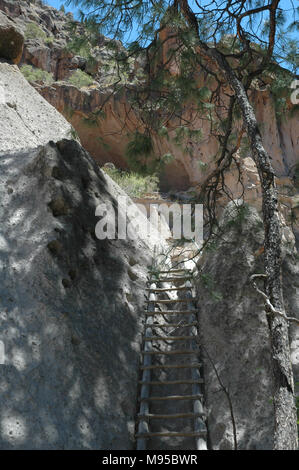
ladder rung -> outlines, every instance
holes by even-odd
[[[189,380],[185,379],[187,380],[182,380],[164,381],[139,381],[139,384],[144,385],[167,385],[186,384],[200,384],[204,383],[203,379],[193,380]]]
[[[158,336],[144,337],[143,340],[146,341],[152,341],[156,340],[159,341],[159,340],[163,341],[176,340],[174,341],[186,340],[195,339],[199,336],[192,335],[194,336]]]
[[[141,438],[162,437],[197,437],[206,436],[206,431],[203,431],[199,432],[159,432],[139,433],[135,435],[137,439]]]
[[[159,293],[162,292],[174,291],[183,290],[190,290],[191,287],[181,286],[177,287],[167,288],[154,288],[156,289],[150,288],[146,288],[147,291]]]
[[[155,401],[182,400],[196,400],[204,398],[202,394],[198,394],[196,395],[182,395],[164,396],[166,397],[161,396],[157,396],[144,398],[140,399],[141,402],[148,401]]]
[[[182,354],[195,355],[199,354],[199,351],[192,350],[176,350],[172,351],[142,351],[141,354],[144,355],[180,355]]]
[[[147,311],[145,311],[145,314],[149,316],[159,315],[176,314],[197,314],[198,312],[199,311],[195,309],[193,310],[186,310],[182,311],[178,310],[160,311],[151,312]]]
[[[175,328],[180,327],[187,327],[198,326],[198,322],[193,322],[191,323],[182,323],[184,324],[176,323],[170,323],[156,324],[152,324],[151,327],[154,328],[171,327]]]
[[[149,283],[156,282],[168,282],[183,281],[192,280],[192,276],[174,276],[176,277],[160,278],[156,279],[152,279],[149,281],[148,281]]]
[[[189,418],[206,417],[205,413],[179,413],[175,414],[143,414],[145,415],[139,414],[137,417],[138,420],[160,419],[174,419],[185,418]]]
[[[146,302],[149,303],[165,303],[163,304],[171,303],[184,302],[186,303],[191,302],[197,300],[196,297],[189,297],[191,298],[179,299],[163,299],[151,300],[147,299]]]
[[[143,370],[162,369],[170,369],[193,368],[197,368],[197,369],[202,367],[202,364],[200,363],[195,363],[193,364],[181,364],[167,365],[169,364],[163,365],[159,365],[141,366],[140,369]]]
[[[190,269],[184,268],[180,269],[175,269],[165,270],[157,271],[151,270],[148,272],[155,274],[166,274],[170,273],[185,272],[190,272]]]

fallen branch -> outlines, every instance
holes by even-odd
[[[255,281],[255,279],[259,278],[266,279],[268,275],[264,274],[254,274],[250,276],[250,281],[252,284],[254,288],[263,298],[268,309],[267,314],[269,314],[268,312],[270,312],[275,315],[279,316],[283,318],[288,322],[297,323],[295,324],[299,325],[299,319],[292,317],[287,317],[285,314],[278,310],[274,308],[270,301],[268,296],[261,290],[258,287]]]
[[[228,388],[226,387],[221,379],[217,369],[207,349],[204,345],[200,345],[200,346],[204,351],[207,357],[211,364],[214,371],[219,384],[227,399],[229,407],[230,412],[233,431],[234,446],[234,450],[238,450],[237,430],[232,401],[231,398]]]

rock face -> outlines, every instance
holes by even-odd
[[[33,4],[23,1],[0,0],[0,7],[6,14],[11,15],[27,37],[21,64],[29,64],[51,73],[53,77],[53,84],[36,83],[37,90],[70,121],[78,133],[82,143],[95,159],[101,164],[110,161],[123,168],[128,167],[124,154],[129,139],[127,134],[133,132],[140,123],[138,117],[130,110],[131,106],[125,93],[111,95],[111,82],[115,76],[116,70],[107,45],[111,41],[103,36],[99,36],[96,47],[92,48],[93,62],[66,47],[71,39],[69,27],[72,17],[45,5],[38,1]],[[189,187],[202,184],[213,169],[215,155],[219,146],[211,134],[208,120],[197,118],[193,123],[195,127],[201,128],[204,138],[199,142],[188,146],[188,155],[175,145],[165,139],[155,140],[155,150],[156,154],[172,153],[175,158],[165,169],[161,177],[161,186],[164,191],[171,188],[183,190]],[[273,98],[268,87],[253,90],[252,97],[258,121],[262,124],[261,130],[266,148],[272,157],[273,165],[279,177],[293,174],[295,166],[299,159],[298,117],[294,115],[280,121],[276,117]],[[66,81],[76,68],[89,73],[95,81],[92,85],[85,87],[75,87]],[[138,85],[137,75],[144,72],[144,65],[140,59],[134,63],[126,81],[127,88]],[[98,112],[103,103],[108,100],[104,107],[106,118],[92,126],[88,124],[86,119]],[[250,202],[259,190],[258,186],[251,183],[245,189],[245,196]],[[28,24],[36,24],[43,34],[28,35]],[[234,180],[234,197],[238,198],[242,190]],[[108,147],[102,147],[99,138],[104,140]],[[81,25],[77,24],[78,32],[84,33]],[[199,79],[204,81],[204,73],[199,72]],[[162,52],[167,58],[167,50]],[[258,175],[255,168],[255,180]],[[247,158],[251,158],[249,150]]]
[[[207,252],[200,263],[201,273],[198,284],[199,314],[203,348],[205,388],[210,443],[211,449],[234,449],[234,444],[232,419],[228,397],[223,388],[228,392],[236,425],[238,449],[271,449],[273,444],[273,409],[272,396],[273,386],[271,370],[269,334],[262,300],[250,285],[249,276],[254,273],[263,272],[263,262],[260,248],[263,246],[263,231],[262,222],[255,209],[249,208],[244,217],[237,216],[236,210],[231,203],[223,213],[222,226],[225,230],[223,237],[212,250]],[[299,318],[299,286],[298,279],[299,265],[293,238],[284,239],[285,243],[283,252],[284,292],[287,311],[291,315]],[[298,328],[291,333],[291,349],[293,353],[295,380],[298,380]]]
[[[15,63],[18,63],[20,60],[22,55],[24,42],[24,37],[22,33],[19,29],[16,24],[0,11],[0,57],[10,60]]]
[[[0,337],[5,347],[5,364],[0,367],[0,449],[132,449],[137,390],[140,334],[147,266],[151,264],[153,246],[139,238],[135,240],[98,240],[95,236],[95,208],[99,203],[115,204],[117,196],[122,193],[101,171],[89,155],[77,142],[64,140],[29,150],[0,155],[0,227],[0,268],[1,328]]]
[[[17,67],[1,62],[0,67],[1,96],[0,111],[1,130],[0,140],[0,348],[5,350],[4,363],[0,365],[0,449],[132,449],[134,445],[134,433],[138,376],[140,336],[147,266],[151,264],[155,245],[163,246],[163,241],[157,233],[151,238],[141,234],[134,239],[118,240],[99,240],[94,233],[98,219],[95,214],[98,204],[106,204],[111,218],[119,196],[123,197],[131,208],[135,206],[112,180],[101,172],[97,164],[76,140],[60,139],[71,136],[71,126],[24,78]]]
[[[52,140],[56,141],[65,137],[71,138],[71,133],[72,127],[56,110],[56,109],[43,99],[38,93],[27,81],[20,72],[17,66],[10,65],[6,63],[0,63],[0,106],[1,122],[0,145],[0,153],[11,153],[23,149],[35,148],[39,145],[44,144]]]
[[[36,92],[25,80],[16,66],[0,62],[0,340],[5,349],[5,361],[0,367],[0,449],[133,449],[139,356],[147,265],[152,263],[155,245],[165,249],[164,240],[157,235],[153,238],[140,235],[131,240],[99,240],[95,235],[96,219],[95,210],[100,203],[115,207],[117,198],[125,195],[110,178],[103,174],[96,163],[109,161],[125,168],[124,152],[128,139],[125,133],[135,131],[138,117],[131,112],[129,124],[124,126],[130,108],[127,94],[114,94],[105,107],[107,119],[90,126],[86,120],[97,113],[111,91],[109,84],[113,71],[104,69],[110,59],[106,46],[108,39],[100,36],[93,65],[85,58],[66,49],[69,38],[68,23],[73,18],[39,2],[0,0],[0,8],[6,16],[0,15],[0,56],[17,62],[21,49],[21,40],[13,55],[10,48],[11,36],[19,28],[26,37],[21,63],[35,66],[53,75],[53,84],[35,83]],[[249,275],[262,269],[263,234],[261,221],[255,209],[251,208],[240,219],[231,205],[223,214],[224,239],[217,243],[217,251],[206,251],[200,263],[201,273],[198,287],[210,448],[231,450],[234,446],[231,405],[239,449],[271,449],[273,444],[273,417],[271,363],[268,329],[262,302],[249,284]],[[267,148],[271,153],[277,174],[283,176],[291,172],[298,159],[298,135],[296,118],[281,122],[276,121],[272,99],[268,91],[258,90],[254,98],[259,121],[267,121],[262,130]],[[202,121],[205,139],[186,155],[165,142],[158,143],[174,154],[175,162],[167,167],[163,184],[180,189],[203,182],[207,175],[198,161],[212,167],[212,158],[218,147]],[[299,268],[292,235],[285,228],[283,257],[284,291],[287,310],[299,318]],[[249,154],[242,162],[247,201],[259,207],[260,191],[255,165]],[[86,87],[73,86],[67,80],[71,72],[77,69],[88,72],[96,81]],[[290,334],[295,380],[299,380],[298,329],[291,328]],[[281,192],[281,202],[298,210],[298,198],[291,187],[289,192]],[[62,112],[75,127],[82,141],[94,158],[74,139],[72,127],[58,111]],[[228,187],[234,195],[237,191],[233,167],[227,179]],[[108,150],[100,146],[99,138],[104,138],[110,146]],[[281,188],[292,183],[285,178],[279,182]],[[125,198],[132,208],[134,203]]]

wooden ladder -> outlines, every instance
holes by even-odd
[[[181,445],[178,438],[185,438],[194,443],[193,449],[200,450],[206,450],[206,426],[204,421],[203,398],[202,390],[203,382],[200,372],[201,365],[198,359],[199,354],[198,339],[198,328],[197,311],[193,304],[195,300],[192,296],[193,277],[190,271],[186,269],[170,269],[166,271],[150,271],[148,286],[147,308],[141,355],[141,362],[139,406],[136,429],[137,450],[147,450],[149,444],[160,438],[174,438]],[[174,393],[182,388],[184,393]],[[171,422],[171,430],[163,428],[170,425]],[[174,449],[172,444],[169,448]]]

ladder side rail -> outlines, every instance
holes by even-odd
[[[150,392],[150,385],[145,383],[141,387],[140,397],[141,399],[139,413],[141,416],[145,416],[149,414],[149,401],[143,399],[149,398]],[[147,419],[140,419],[138,426],[138,434],[143,435],[149,433],[149,427]],[[153,316],[147,316],[145,324],[145,335],[148,337],[152,336],[152,332]],[[143,354],[143,367],[150,367],[152,364],[152,354]],[[144,369],[142,373],[142,382],[151,382],[151,369]],[[149,297],[150,301],[151,301],[148,305],[148,311],[153,312],[155,311],[155,303],[156,297],[154,293],[151,293]],[[137,450],[146,450],[146,442],[147,442],[145,438],[137,438]],[[144,342],[144,352],[152,352],[152,341]],[[156,284],[154,282],[150,285],[154,289],[156,288]]]
[[[196,445],[196,450],[207,450],[207,444],[206,440],[200,433],[205,433],[207,432],[206,424],[202,418],[204,411],[201,399],[196,399],[193,403],[193,411],[196,416],[194,419],[194,432],[199,434],[199,436],[195,437]],[[190,281],[187,281],[185,285],[191,289],[187,292],[186,297],[190,299],[187,309],[193,309],[191,298],[192,300],[192,285]],[[192,368],[191,371],[192,380],[195,382],[200,381],[201,377],[200,372],[198,368]],[[202,389],[199,383],[193,383],[192,386],[192,395],[198,396],[202,394]],[[190,336],[197,336],[197,328],[194,326],[192,326],[190,332]],[[191,342],[191,347],[194,351],[198,349],[196,342],[196,337]],[[190,324],[198,320],[193,313],[189,316]]]

